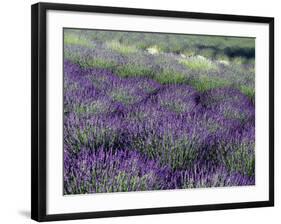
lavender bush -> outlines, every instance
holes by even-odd
[[[64,194],[75,194],[175,189],[255,185],[255,124],[254,79],[253,59],[249,58],[240,63],[233,59],[223,62],[216,57],[195,56],[201,51],[195,49],[198,43],[195,39],[188,37],[189,43],[181,36],[148,34],[112,32],[65,30],[64,55]],[[218,52],[223,52],[239,42],[235,38],[228,41],[222,41],[222,46],[218,46]],[[206,41],[206,46],[212,46],[218,37],[212,41],[210,36]],[[242,47],[251,46],[252,42],[246,39],[241,45]],[[189,49],[194,51],[192,56],[188,56]],[[160,42],[153,42],[154,38]],[[233,53],[230,48],[229,53]]]

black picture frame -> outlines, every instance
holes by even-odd
[[[32,40],[31,49],[31,97],[31,125],[32,129],[31,138],[31,174],[32,178],[31,183],[31,218],[37,221],[47,221],[94,218],[141,215],[200,211],[246,208],[263,207],[274,206],[274,18],[268,17],[261,17],[219,14],[201,13],[177,11],[169,11],[145,9],[110,7],[81,5],[46,3],[39,3],[32,5],[31,16],[31,42]],[[246,202],[238,203],[214,204],[190,206],[164,207],[140,209],[120,210],[96,212],[70,213],[66,214],[46,214],[46,140],[47,116],[46,111],[47,107],[46,102],[46,35],[46,12],[49,10],[57,10],[81,12],[95,12],[116,14],[164,17],[186,18],[225,21],[245,22],[249,22],[269,24],[269,109],[269,184],[269,200],[265,201]]]

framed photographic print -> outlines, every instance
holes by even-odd
[[[154,214],[241,208],[274,206],[274,18],[143,9],[45,3],[32,4],[32,210],[31,215],[34,220],[43,221]]]

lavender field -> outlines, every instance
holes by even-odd
[[[251,38],[244,38],[127,32],[64,29],[64,186],[64,195],[75,194],[118,192],[197,188],[255,185],[255,41]]]

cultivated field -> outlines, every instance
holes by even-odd
[[[239,38],[145,33],[64,29],[64,194],[73,194],[174,189],[255,185],[255,40],[250,38]]]

